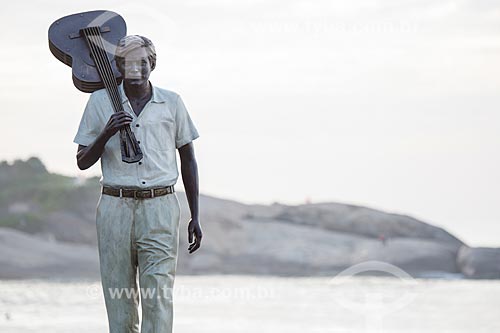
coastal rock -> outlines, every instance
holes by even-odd
[[[463,274],[467,277],[481,279],[500,279],[500,248],[487,248],[483,247],[477,248],[473,248],[465,246],[462,246],[459,251],[457,258],[457,263]]]
[[[185,254],[187,227],[186,223],[181,224],[181,246],[178,270],[181,274],[198,273],[215,273],[290,275],[333,275],[355,264],[371,260],[383,261],[394,265],[416,276],[437,272],[456,274],[461,272],[456,263],[456,257],[458,250],[463,243],[452,235],[441,229],[409,217],[358,207],[333,203],[313,205],[289,206],[276,204],[268,206],[258,205],[245,205],[232,201],[203,196],[200,199],[201,215],[203,219],[202,226],[204,231],[203,250],[193,256]],[[183,221],[187,221],[190,213],[183,193],[178,193],[182,208]],[[382,233],[385,237],[379,238]]]
[[[96,279],[99,275],[99,269],[97,249],[93,246],[59,242],[50,237],[39,235],[31,235],[17,230],[6,228],[0,228],[0,261],[0,279],[29,279],[42,278],[65,279]]]
[[[403,237],[433,240],[443,242],[457,247],[457,250],[463,243],[458,239],[441,228],[420,221],[410,216],[385,212],[365,207],[346,204],[334,203],[320,203],[318,204],[313,204],[293,206],[281,206],[281,209],[274,209],[274,212],[270,212],[270,217],[276,220],[282,220],[290,223],[309,226],[333,231],[346,232],[358,235],[377,238],[382,236],[385,238],[394,238]]]
[[[465,250],[457,262],[457,253],[464,243],[443,229],[426,223],[410,216],[385,212],[365,207],[339,203],[322,203],[291,206],[277,203],[269,205],[247,204],[200,194],[200,216],[204,235],[201,249],[192,254],[188,254],[187,229],[190,216],[185,193],[177,191],[182,210],[177,273],[182,274],[253,274],[311,276],[331,276],[353,265],[367,261],[380,261],[394,265],[414,276],[436,276],[466,272],[466,276],[490,276],[491,264],[496,256],[487,251],[469,254]],[[96,208],[100,193],[98,177],[82,180],[48,172],[37,158],[26,161],[17,161],[13,164],[0,162],[0,250],[3,255],[0,259],[0,278],[35,277],[45,278],[98,276],[97,243],[95,223]]]

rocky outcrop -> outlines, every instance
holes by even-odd
[[[0,228],[0,268],[0,279],[26,279],[41,278],[64,279],[95,279],[99,277],[98,253],[95,246],[60,242],[56,241],[48,235],[31,235],[20,231],[7,228]]]
[[[462,246],[459,251],[457,258],[457,263],[462,273],[467,277],[481,279],[500,279],[500,248],[473,248],[465,246]]]
[[[378,260],[393,264],[415,276],[428,274],[429,272],[460,273],[456,263],[456,255],[463,243],[455,237],[443,230],[412,218],[361,207],[331,203],[313,205],[291,206],[275,204],[270,206],[254,205],[244,205],[231,201],[202,196],[200,203],[203,219],[204,236],[203,251],[193,256],[186,255],[182,249],[187,247],[185,237],[181,238],[181,247],[178,271],[182,273],[237,273],[293,275],[331,275],[355,264],[370,260]],[[179,195],[185,221],[190,214],[183,194]],[[187,233],[186,225],[181,225],[182,236]]]
[[[178,268],[178,274],[221,274],[331,275],[358,263],[375,260],[393,264],[415,276],[438,275],[442,273],[463,274],[468,277],[499,277],[498,249],[471,249],[447,231],[409,216],[384,212],[360,206],[336,203],[325,203],[291,206],[279,204],[265,205],[247,205],[233,201],[200,195],[200,213],[204,235],[202,248],[194,254],[188,255],[187,226],[189,211],[184,193],[177,192],[182,208],[181,232]],[[0,163],[0,254],[0,278],[78,276],[98,276],[97,261],[95,215],[99,192],[98,178],[76,181],[70,177],[49,173],[37,158],[26,161],[17,161],[13,164]]]
[[[336,203],[322,203],[320,204],[314,204],[294,206],[276,205],[273,211],[265,212],[256,215],[252,217],[266,217],[299,225],[305,225],[332,231],[344,232],[367,237],[377,238],[382,235],[386,238],[397,238],[401,237],[432,240],[454,245],[458,247],[463,244],[460,240],[441,228],[436,227],[423,222],[409,216],[388,213],[364,207],[352,205]]]

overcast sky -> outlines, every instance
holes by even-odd
[[[303,203],[308,197],[312,202],[333,201],[363,205],[392,212],[407,214],[445,228],[471,245],[500,246],[500,65],[500,3],[491,0],[433,1],[422,0],[302,1],[135,1],[30,1],[17,0],[2,5],[0,38],[2,42],[0,92],[3,122],[0,138],[0,160],[39,156],[51,172],[88,176],[100,174],[100,164],[84,172],[76,168],[74,138],[88,95],[77,91],[71,83],[71,69],[56,60],[47,49],[47,29],[59,17],[86,10],[109,9],[120,13],[127,22],[129,34],[141,34],[152,39],[158,52],[158,64],[150,79],[154,84],[180,93],[201,135],[195,142],[202,193],[253,203]]]

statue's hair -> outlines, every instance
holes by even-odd
[[[152,69],[154,69],[156,65],[156,53],[154,45],[151,40],[145,37],[138,35],[130,35],[122,38],[119,40],[115,53],[115,58],[118,60],[122,60],[125,58],[126,54],[135,49],[142,47],[146,48],[146,51],[151,64]]]

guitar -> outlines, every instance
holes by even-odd
[[[111,11],[99,10],[73,14],[59,19],[52,23],[48,30],[49,48],[53,55],[59,60],[72,68],[72,77],[75,87],[83,92],[90,93],[96,90],[105,88],[112,105],[114,112],[124,111],[121,101],[120,91],[117,86],[123,81],[116,65],[114,57],[116,46],[120,39],[126,35],[126,23],[120,15]],[[143,155],[135,136],[128,124],[120,128],[120,141],[122,161],[128,163],[134,163],[140,161]]]

